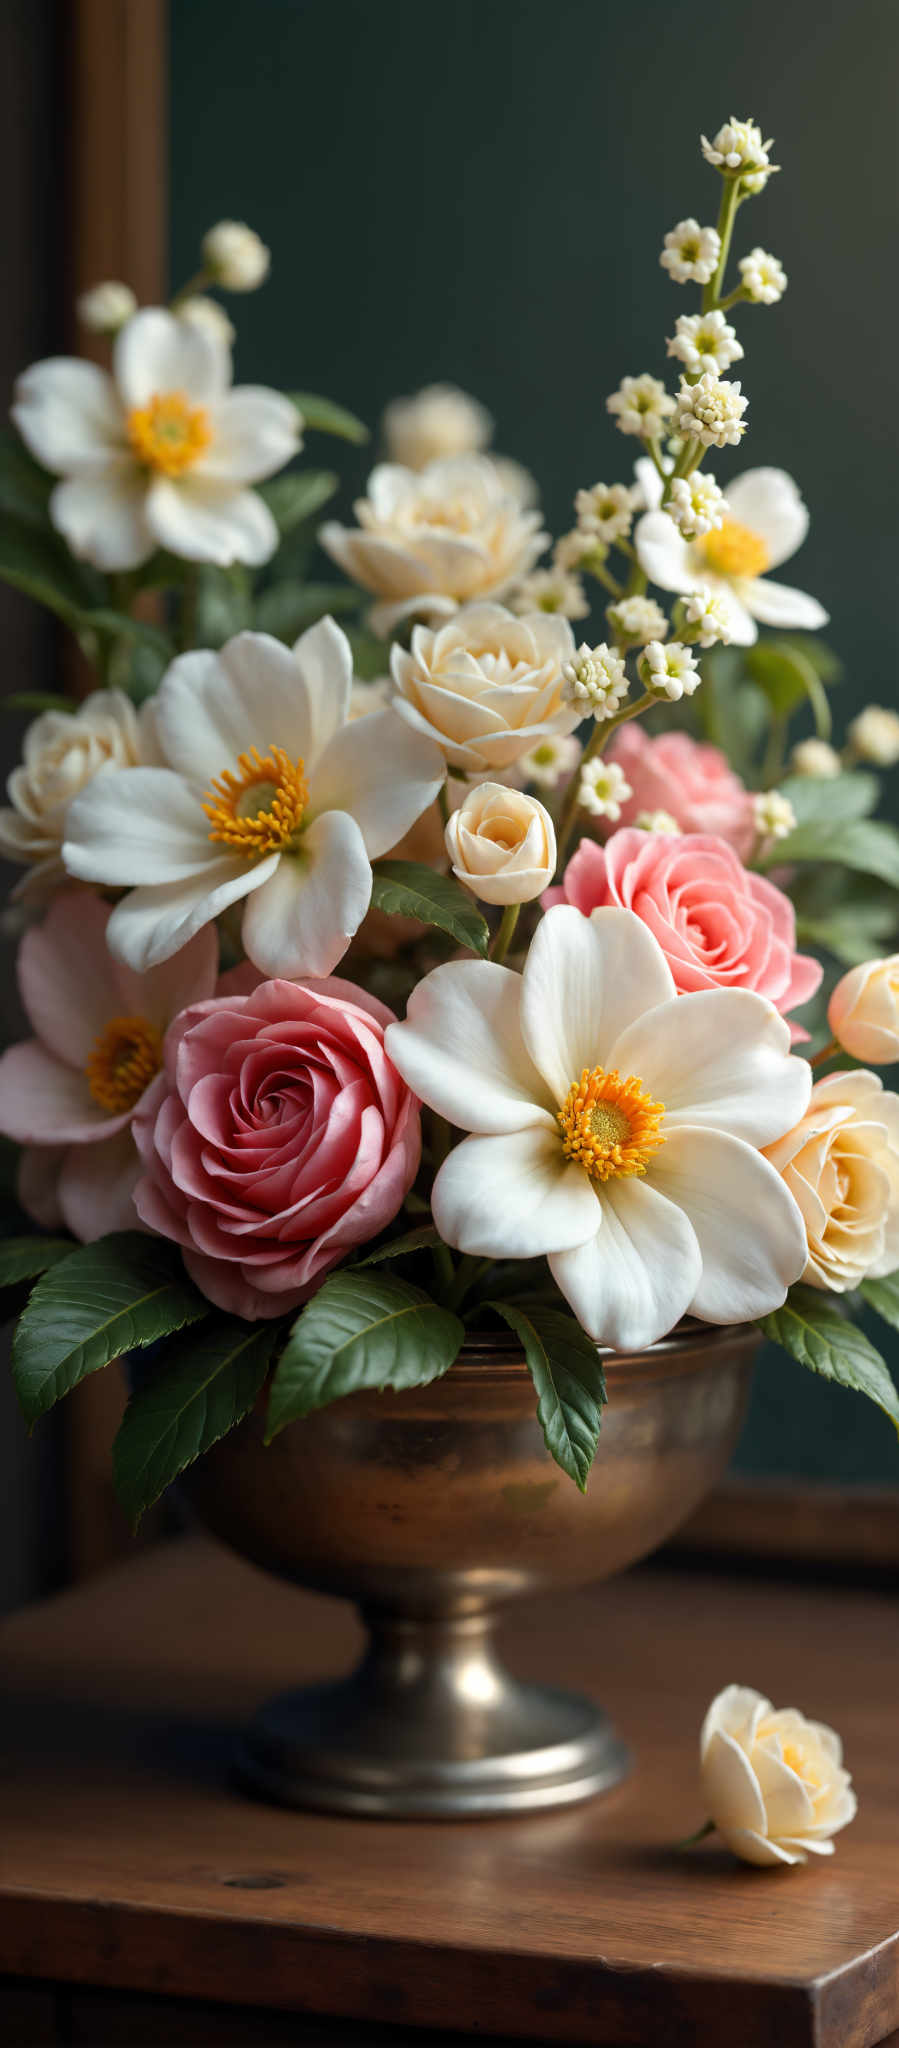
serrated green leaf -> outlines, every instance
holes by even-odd
[[[390,1388],[397,1391],[428,1384],[443,1375],[455,1360],[466,1333],[461,1320],[415,1287],[394,1277],[344,1270],[328,1279],[295,1321],[273,1379],[267,1427],[268,1442],[287,1424],[355,1391]]]
[[[875,1279],[868,1279],[862,1282],[859,1291],[866,1302],[880,1317],[894,1328],[899,1330],[899,1269],[891,1274]]]
[[[303,522],[313,516],[335,494],[340,480],[333,471],[299,470],[285,473],[257,487],[268,505],[283,538]]]
[[[0,1242],[0,1289],[15,1287],[24,1281],[37,1277],[68,1256],[76,1248],[72,1238],[55,1238],[36,1235],[10,1238]]]
[[[817,731],[821,737],[829,737],[832,727],[830,708],[820,674],[805,652],[784,641],[767,640],[758,642],[745,651],[745,667],[752,680],[764,693],[776,716],[784,717],[806,698],[811,704]]]
[[[354,1271],[430,1248],[442,1242],[436,1229],[431,1223],[408,1231],[379,1247],[354,1263]]]
[[[883,1358],[861,1330],[829,1303],[826,1296],[809,1286],[801,1285],[792,1288],[784,1307],[759,1320],[764,1334],[807,1368],[847,1388],[864,1393],[888,1415],[899,1432],[899,1398]]]
[[[607,1399],[604,1371],[596,1346],[572,1316],[530,1300],[526,1306],[496,1299],[488,1303],[521,1340],[538,1397],[538,1417],[549,1453],[583,1493],[599,1441],[602,1408]]]
[[[114,1486],[119,1499],[134,1523],[174,1479],[249,1413],[263,1384],[282,1326],[276,1320],[253,1324],[238,1320],[217,1318],[200,1331],[168,1348],[155,1371],[133,1392],[113,1447]]]
[[[370,438],[368,428],[353,414],[345,408],[326,398],[311,393],[289,393],[289,397],[303,415],[304,426],[309,430],[323,432],[361,445]]]
[[[436,872],[422,864],[389,860],[376,862],[373,872],[372,907],[391,913],[407,916],[441,929],[454,939],[479,955],[486,956],[489,943],[489,927],[470,897],[454,879]]]
[[[114,1234],[72,1251],[39,1280],[20,1318],[13,1341],[13,1374],[21,1406],[31,1423],[86,1376],[123,1353],[148,1344],[208,1314],[210,1306],[185,1277],[177,1251],[165,1241],[135,1232]]]
[[[790,865],[797,862],[833,862],[856,871],[875,876],[899,889],[899,832],[885,821],[866,818],[827,821],[823,818],[803,824],[779,842],[762,863],[763,867]]]
[[[254,622],[257,630],[266,632],[290,644],[306,629],[328,613],[335,616],[354,611],[358,608],[358,592],[346,585],[318,583],[296,583],[285,580],[273,584],[261,594],[256,605]]]

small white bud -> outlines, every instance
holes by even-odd
[[[585,534],[596,536],[607,545],[629,535],[635,510],[635,489],[622,483],[610,485],[598,483],[588,490],[578,490],[575,503],[579,529]]]
[[[194,295],[180,302],[176,308],[178,317],[205,334],[214,341],[229,346],[235,341],[235,329],[226,312],[217,302],[203,295]]]
[[[739,260],[738,267],[741,273],[743,286],[751,302],[770,305],[780,301],[787,287],[787,274],[777,258],[766,252],[760,247],[755,247],[749,255]]]
[[[696,218],[690,217],[678,223],[664,238],[664,246],[659,261],[668,271],[673,280],[680,283],[694,282],[704,284],[710,282],[717,268],[721,252],[720,236],[714,227],[701,227]]]
[[[758,834],[763,838],[777,840],[785,839],[796,829],[797,821],[795,812],[789,800],[776,790],[756,794],[753,799],[754,820]]]
[[[98,284],[82,293],[77,299],[76,309],[79,322],[88,332],[113,335],[136,313],[138,303],[135,294],[126,283],[110,280]]]
[[[827,741],[812,737],[799,742],[793,747],[790,758],[792,771],[799,776],[816,779],[831,779],[840,774],[842,765],[839,753]]]
[[[592,714],[599,723],[614,715],[628,694],[629,685],[622,656],[604,642],[592,649],[584,642],[573,659],[562,664],[562,674],[565,700],[575,705],[583,717]]]
[[[733,362],[742,359],[744,351],[736,336],[736,332],[720,310],[693,315],[682,315],[677,319],[675,335],[667,341],[667,354],[679,359],[689,374],[699,375],[709,371],[717,375],[727,370]]]
[[[640,829],[663,836],[681,836],[681,829],[674,817],[664,809],[653,811],[640,811],[636,818],[636,826]]]
[[[667,616],[655,600],[644,596],[634,595],[619,600],[607,607],[606,618],[617,640],[623,645],[639,645],[651,640],[660,641],[666,637],[669,627]]]
[[[763,141],[760,128],[752,119],[737,120],[733,117],[720,128],[711,141],[703,134],[701,138],[702,153],[706,160],[726,176],[744,179],[748,188],[754,191],[759,191],[769,175],[781,168],[770,162],[768,152],[773,146],[773,138]]]
[[[647,439],[655,439],[665,432],[665,422],[675,410],[675,402],[666,391],[664,384],[647,372],[636,376],[624,376],[617,391],[606,399],[607,410],[614,416],[621,432]]]
[[[705,446],[738,445],[747,426],[742,417],[749,401],[741,394],[741,383],[722,380],[706,372],[694,385],[682,382],[678,395],[677,428],[685,436],[697,439]]]
[[[244,223],[223,219],[204,235],[201,247],[204,266],[215,281],[225,289],[235,291],[252,291],[263,283],[270,270],[270,252],[257,233]]]
[[[696,470],[688,479],[678,478],[673,481],[666,509],[674,523],[685,538],[699,537],[721,527],[727,510],[727,499],[711,474]]]
[[[866,707],[851,723],[848,730],[850,743],[856,757],[877,766],[890,767],[899,762],[899,715],[894,710],[873,704]]]
[[[701,681],[701,674],[690,648],[677,640],[664,645],[657,641],[650,641],[639,660],[639,671],[646,689],[665,696],[671,701],[679,701],[684,695],[692,696]]]
[[[688,643],[706,648],[718,643],[729,644],[731,637],[730,622],[725,603],[721,596],[703,587],[686,595],[682,601],[686,627],[684,636]]]

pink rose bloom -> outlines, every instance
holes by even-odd
[[[205,928],[169,962],[138,975],[113,958],[105,941],[111,907],[84,889],[67,889],[57,896],[42,924],[27,931],[19,948],[17,969],[22,1001],[35,1037],[8,1049],[0,1059],[0,1130],[25,1146],[19,1177],[19,1196],[28,1213],[45,1227],[66,1226],[77,1238],[88,1242],[110,1231],[139,1227],[132,1197],[141,1168],[130,1131],[131,1117],[161,1066],[164,1036],[171,1021],[185,1005],[214,994],[219,947],[213,927]]]
[[[249,1319],[277,1317],[302,1303],[350,1248],[370,1240],[396,1215],[415,1176],[420,1158],[419,1105],[384,1051],[384,1028],[396,1020],[387,1008],[358,987],[334,977],[302,983],[267,980],[250,996],[200,1003],[178,1018],[165,1039],[164,1069],[142,1104],[133,1131],[146,1170],[134,1197],[143,1222],[182,1245],[188,1270],[207,1297],[227,1311]]]
[[[756,835],[751,797],[721,751],[712,745],[698,743],[682,732],[670,732],[654,739],[635,723],[622,726],[609,747],[608,758],[620,765],[634,794],[621,808],[621,826],[633,826],[641,812],[668,811],[684,833],[712,834],[728,842],[743,859],[749,854]]]
[[[543,905],[566,900],[587,915],[599,906],[618,905],[634,912],[650,929],[667,957],[679,994],[721,987],[746,988],[768,998],[783,1015],[809,1000],[820,984],[823,969],[815,959],[796,952],[795,914],[788,897],[768,880],[745,869],[733,851],[720,837],[694,834],[674,837],[629,828],[617,830],[604,848],[585,838],[567,865],[561,887],[545,892]],[[808,1036],[799,1025],[791,1025],[794,1041]]]

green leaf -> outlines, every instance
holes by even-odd
[[[521,1340],[538,1396],[538,1417],[549,1453],[583,1493],[599,1441],[602,1408],[607,1399],[604,1371],[597,1348],[573,1317],[534,1301],[526,1306],[498,1300],[487,1302]]]
[[[838,818],[829,821],[824,818],[803,824],[777,844],[761,863],[762,867],[788,866],[796,862],[833,862],[856,871],[875,876],[899,889],[899,834],[893,826],[881,820],[861,818],[844,821]]]
[[[251,626],[253,617],[250,583],[246,572],[239,564],[229,569],[209,565],[200,570],[197,580],[196,638],[199,645],[217,648],[236,635]]]
[[[73,1252],[75,1245],[71,1238],[54,1238],[35,1235],[10,1238],[0,1242],[0,1289],[14,1287],[43,1273]]]
[[[778,634],[778,644],[802,655],[810,662],[825,685],[836,685],[842,680],[845,665],[835,651],[818,636],[810,633]]]
[[[880,783],[876,776],[865,772],[851,771],[829,778],[793,776],[778,781],[778,790],[789,799],[799,824],[854,820],[868,816],[876,808],[880,794]]]
[[[784,1307],[759,1320],[764,1334],[807,1368],[847,1388],[862,1392],[879,1406],[899,1430],[899,1398],[883,1358],[860,1329],[841,1314],[820,1291],[801,1285],[792,1288]]]
[[[32,1423],[83,1378],[125,1352],[150,1343],[208,1314],[208,1303],[186,1279],[176,1250],[163,1240],[134,1232],[114,1234],[72,1251],[39,1280],[18,1323],[13,1342],[13,1374],[25,1419]]]
[[[351,626],[346,629],[353,655],[354,678],[362,682],[374,681],[385,676],[389,668],[390,646],[363,627]],[[359,600],[359,593],[355,592],[357,604]]]
[[[797,910],[797,939],[802,947],[812,947],[829,953],[842,964],[849,966],[860,964],[876,956],[885,943],[897,934],[897,910],[895,905],[875,901],[868,906],[851,904],[836,906],[830,913],[819,918],[802,916]]]
[[[290,398],[302,414],[305,428],[330,434],[357,444],[362,444],[370,438],[368,429],[354,414],[329,399],[311,393],[289,393]]]
[[[298,470],[285,473],[268,482],[257,487],[268,505],[283,538],[327,503],[337,490],[340,479],[331,471]]]
[[[52,611],[70,625],[74,625],[80,615],[98,602],[103,587],[102,580],[76,565],[54,533],[31,528],[8,514],[0,517],[0,578]]]
[[[307,628],[327,614],[336,616],[357,610],[359,593],[349,585],[314,583],[303,584],[285,580],[272,584],[257,600],[254,622],[257,630],[266,632],[290,644]]]
[[[410,1230],[382,1245],[354,1263],[353,1271],[430,1248],[442,1242],[436,1229],[431,1223]]]
[[[57,479],[46,472],[35,462],[11,427],[0,430],[0,513],[11,515],[14,519],[45,528],[49,527],[49,499]]]
[[[71,715],[77,708],[75,701],[64,696],[49,692],[35,691],[14,692],[2,699],[3,710],[13,712],[26,712],[33,716],[42,714],[47,711],[64,712]]]
[[[811,703],[818,735],[829,738],[832,727],[830,708],[820,674],[805,652],[786,641],[758,641],[745,651],[745,667],[753,682],[762,690],[777,717],[787,716],[805,698]]]
[[[894,1328],[899,1330],[899,1269],[891,1274],[877,1279],[869,1279],[862,1282],[859,1291],[866,1302],[880,1317]]]
[[[263,1384],[282,1326],[277,1320],[254,1324],[236,1319],[217,1318],[196,1335],[167,1348],[157,1371],[152,1371],[132,1395],[112,1449],[115,1492],[134,1523],[179,1474],[248,1415]]]
[[[156,651],[168,661],[174,659],[175,649],[173,641],[162,629],[149,622],[108,607],[101,607],[81,612],[78,621],[79,631],[95,634],[100,639],[122,639],[140,642]]]
[[[443,1375],[455,1361],[465,1334],[462,1322],[416,1287],[398,1279],[344,1270],[328,1279],[295,1321],[273,1379],[267,1429],[268,1442],[287,1424],[353,1392],[390,1387],[397,1391],[428,1384]]]
[[[376,862],[373,872],[372,906],[386,912],[411,917],[441,929],[458,943],[485,957],[489,943],[489,929],[485,920],[466,891],[453,879],[434,871],[422,864],[390,860]]]

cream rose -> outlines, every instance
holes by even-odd
[[[899,953],[858,965],[845,974],[834,989],[828,1009],[828,1021],[834,1038],[852,1057],[883,1066],[899,1060]]]
[[[529,571],[549,539],[540,529],[540,512],[522,507],[519,496],[508,490],[495,465],[487,456],[463,455],[429,463],[419,472],[392,462],[377,466],[369,479],[368,496],[356,502],[356,530],[328,521],[319,532],[322,546],[351,578],[382,600],[370,614],[374,630],[387,636],[404,616],[417,612],[428,618],[449,617],[461,602],[503,594]]]
[[[858,1806],[849,1774],[842,1766],[842,1745],[836,1732],[791,1708],[775,1710],[767,1699],[750,1688],[730,1684],[711,1703],[700,1735],[701,1782],[709,1816],[729,1848],[744,1861],[761,1866],[805,1864],[809,1854],[832,1855],[834,1834],[853,1820]]]
[[[15,893],[41,893],[65,879],[60,852],[70,803],[103,767],[131,768],[158,759],[148,714],[138,715],[128,698],[118,690],[92,692],[73,712],[46,711],[29,726],[24,739],[22,763],[13,770],[6,784],[11,806],[0,808],[0,851],[9,858],[31,869]]]
[[[863,1278],[887,1275],[899,1265],[899,1096],[884,1091],[879,1077],[863,1069],[831,1075],[814,1086],[807,1112],[795,1129],[767,1148],[766,1156],[782,1175],[804,1218],[810,1255],[803,1279],[816,1287],[843,1292],[858,1285]]]
[[[550,734],[569,734],[580,719],[581,708],[566,701],[563,665],[575,655],[574,639],[568,620],[538,611],[520,618],[495,603],[465,606],[439,631],[418,625],[413,631],[410,652],[394,645],[391,658],[395,710],[413,727],[437,742],[449,764],[477,776],[503,770]]]
[[[550,813],[536,798],[500,784],[486,782],[469,791],[459,808],[450,816],[444,835],[455,876],[483,901],[506,906],[525,903],[538,897],[551,881],[556,866],[556,838]]]
[[[382,432],[389,459],[418,472],[433,461],[462,454],[476,453],[486,448],[492,436],[494,420],[480,402],[454,385],[435,382],[409,397],[397,397],[386,406],[382,422]]]

